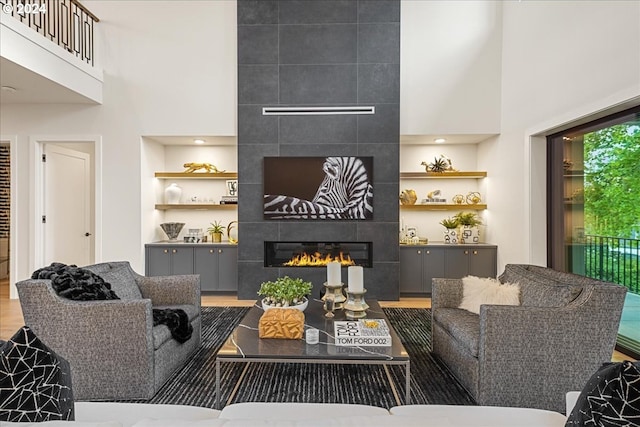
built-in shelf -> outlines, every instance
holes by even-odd
[[[223,172],[219,173],[199,172],[188,173],[182,172],[155,172],[155,177],[158,178],[181,179],[237,179],[237,172]]]
[[[183,209],[186,210],[233,210],[237,209],[237,204],[213,204],[209,203],[205,204],[195,203],[190,203],[188,204],[184,203],[182,204],[156,204],[154,209],[161,210]]]
[[[442,211],[475,210],[482,210],[487,209],[487,204],[415,204],[413,205],[400,205],[401,210],[433,211]]]
[[[400,172],[400,179],[463,179],[484,178],[488,175],[486,171],[456,171],[454,172],[444,172],[440,173],[434,172]]]

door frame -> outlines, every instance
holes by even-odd
[[[88,143],[94,145],[94,158],[92,171],[94,182],[92,190],[94,194],[93,219],[94,223],[94,260],[99,263],[102,259],[102,137],[98,135],[35,135],[30,137],[30,150],[32,162],[32,178],[30,188],[30,201],[33,207],[30,211],[30,232],[31,238],[29,254],[30,272],[41,267],[44,259],[44,229],[41,218],[44,208],[44,166],[41,160],[44,152],[44,145],[50,143]]]
[[[18,268],[17,257],[18,259],[18,250],[17,246],[19,229],[18,231],[17,204],[17,150],[17,135],[0,135],[0,141],[9,144],[10,152],[10,226],[9,251],[10,255],[9,262],[9,299],[16,299],[18,296],[15,284]]]

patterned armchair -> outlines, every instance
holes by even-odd
[[[500,278],[501,282],[518,283],[520,287],[520,306],[481,305],[479,315],[459,308],[463,293],[462,279],[433,279],[432,308],[432,352],[442,360],[480,405],[538,408],[563,412],[566,392],[581,389],[589,378],[603,363],[611,361],[626,291],[622,286],[537,266],[509,264]]]
[[[201,343],[201,321],[200,282],[198,275],[145,277],[135,273],[128,262],[110,262],[83,267],[102,277],[112,288],[120,300],[78,301],[62,298],[54,290],[50,280],[30,279],[16,283],[25,322],[43,342],[67,360],[71,366],[73,392],[76,400],[148,399],[152,397],[172,374],[184,364]],[[181,308],[187,313],[193,332],[189,340],[181,344],[173,338],[168,327],[162,323],[154,327],[152,309]]]

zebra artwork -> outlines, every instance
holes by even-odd
[[[367,220],[373,218],[373,189],[368,171],[360,157],[327,157],[322,165],[324,176],[314,196],[311,200],[283,194],[264,194],[264,217],[270,219],[324,219]]]

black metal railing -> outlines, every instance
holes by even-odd
[[[631,293],[640,294],[640,240],[603,236],[585,235],[585,275],[594,278],[624,285]]]
[[[77,57],[93,66],[95,58],[94,45],[94,25],[100,20],[76,0],[0,0],[2,7],[2,13],[12,16]]]

